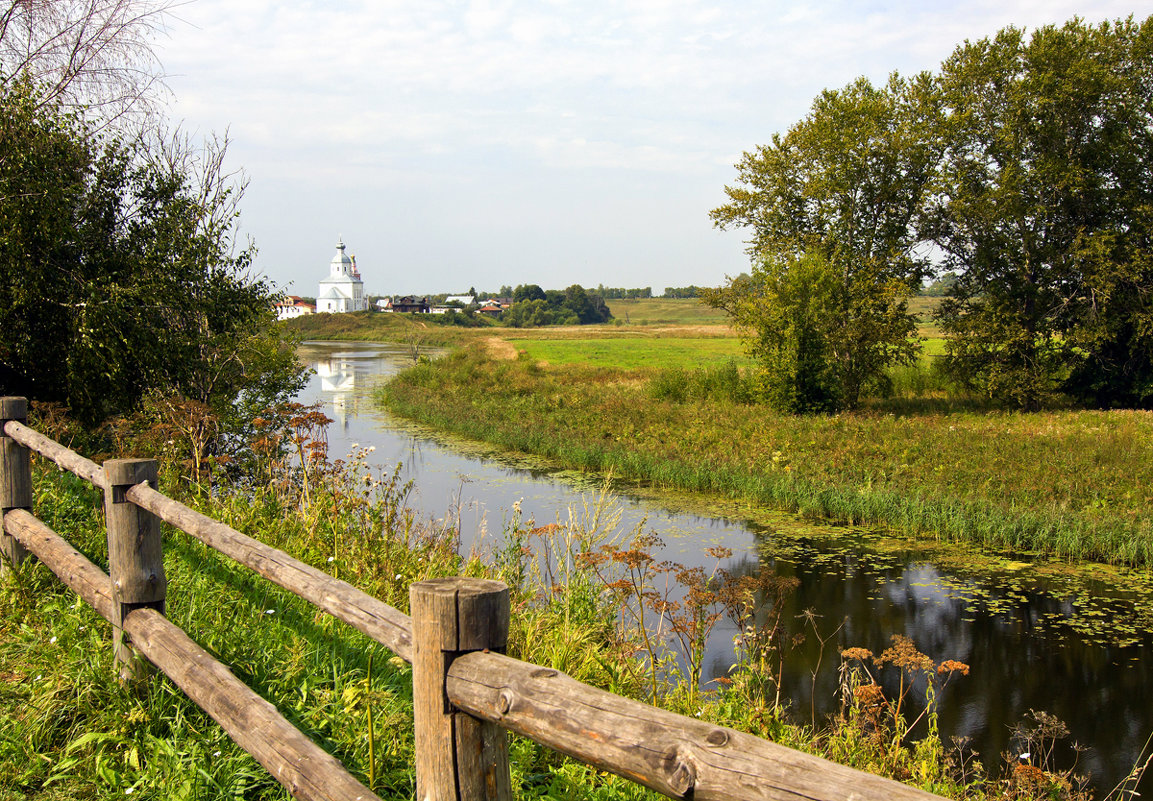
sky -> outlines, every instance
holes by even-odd
[[[256,268],[288,293],[313,297],[341,238],[372,294],[495,292],[505,285],[644,287],[715,286],[747,269],[746,232],[714,229],[707,212],[724,203],[740,157],[804,117],[816,94],[864,76],[880,84],[895,70],[905,75],[937,68],[959,42],[988,37],[1009,24],[1029,29],[1079,16],[1090,22],[1153,14],[1153,1],[969,0],[954,2],[762,2],[758,0],[346,0],[195,0],[178,6],[156,48],[173,94],[170,119],[194,135],[229,134],[228,165],[247,177],[240,233],[257,244]]]

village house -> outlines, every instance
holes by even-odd
[[[299,296],[289,295],[274,304],[274,310],[278,320],[294,319],[301,316],[315,313],[316,309],[315,305],[309,303]]]
[[[406,313],[430,313],[430,303],[427,297],[405,296],[391,298],[390,308],[383,309],[386,311],[390,311]]]

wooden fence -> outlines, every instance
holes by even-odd
[[[463,801],[512,798],[506,729],[577,759],[678,799],[926,800],[937,796],[727,728],[672,713],[577,682],[561,672],[503,656],[509,624],[508,588],[496,581],[453,577],[410,585],[410,617],[351,586],[157,492],[155,460],[120,459],[97,465],[25,425],[27,404],[24,398],[1,398],[0,403],[0,571],[33,554],[112,625],[116,656],[123,679],[146,680],[149,664],[162,671],[297,798],[330,801],[377,798],[332,757],[311,741],[163,615],[166,590],[159,525],[165,521],[371,637],[413,665],[417,793],[419,801]],[[31,450],[104,490],[110,572],[108,576],[32,514]]]

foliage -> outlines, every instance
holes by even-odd
[[[925,231],[944,254],[943,266],[959,274],[939,314],[948,337],[948,365],[954,374],[989,396],[1032,409],[1062,389],[1101,405],[1149,406],[1153,401],[1153,267],[1149,257],[1153,140],[1153,20],[1138,24],[1129,20],[1090,26],[1078,20],[1037,29],[1028,38],[1020,29],[1006,28],[993,38],[963,44],[942,66],[939,82],[944,157]]]
[[[604,287],[603,284],[598,284],[596,293],[606,300],[621,299],[647,299],[652,297],[652,287],[631,288],[615,287]]]
[[[703,401],[712,399],[721,402],[745,404],[752,403],[758,392],[750,378],[742,373],[734,359],[718,366],[705,366],[691,370],[679,367],[667,368],[656,373],[650,382],[650,393],[655,400],[683,403],[688,400]]]
[[[863,78],[839,91],[826,90],[817,98],[808,116],[770,144],[745,155],[737,166],[740,185],[725,188],[731,202],[709,213],[717,226],[751,229],[750,252],[757,263],[749,280],[733,279],[726,287],[706,293],[706,302],[730,312],[749,340],[749,346],[767,369],[769,394],[780,408],[796,410],[854,408],[890,365],[913,360],[915,319],[907,310],[907,297],[920,285],[928,264],[918,250],[912,226],[935,163],[934,142],[918,140],[918,133],[930,116],[930,83],[926,75],[907,81],[894,76],[885,87],[876,88]],[[822,318],[827,331],[819,332],[814,314]]]
[[[706,295],[706,302],[724,306],[744,339],[747,352],[761,364],[761,394],[774,409],[792,413],[817,413],[838,411],[844,404],[844,384],[835,355],[842,328],[839,278],[824,259],[814,254],[808,254],[788,264],[777,266],[767,262],[755,268],[747,281],[733,283],[725,290]]]
[[[601,295],[575,284],[562,291],[542,290],[538,285],[519,285],[513,292],[513,305],[502,316],[502,322],[512,327],[535,327],[553,325],[569,325],[603,323],[613,318]]]
[[[699,297],[703,288],[694,285],[690,285],[686,287],[665,287],[662,297],[668,299],[691,299]]]
[[[818,254],[829,263],[844,284],[834,312],[843,324],[844,340],[830,348],[846,405],[852,408],[893,363],[908,362],[914,346],[905,297],[920,288],[930,266],[941,276],[927,291],[946,294],[937,316],[947,340],[945,368],[964,389],[1017,408],[1032,409],[1067,398],[1102,407],[1153,407],[1153,201],[1153,17],[1088,25],[1078,19],[1026,33],[1016,27],[958,47],[935,74],[892,79],[881,89],[862,78],[839,91],[823,91],[806,118],[738,163],[739,185],[725,188],[731,202],[710,212],[716,226],[750,229],[750,253],[773,274],[790,269],[800,254]],[[725,310],[746,282],[738,279],[708,297]],[[767,368],[781,359],[779,352],[761,349]]]
[[[249,273],[253,248],[233,254],[233,234],[239,189],[221,167],[226,143],[211,143],[195,153],[180,142],[149,146],[99,138],[79,119],[44,103],[30,83],[22,82],[0,88],[0,383],[6,393],[66,404],[87,425],[139,409],[150,394],[181,397],[207,406],[230,428],[270,403],[289,397],[301,385],[302,373],[289,344],[272,324],[273,287]]]

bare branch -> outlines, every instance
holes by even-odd
[[[89,113],[104,126],[138,128],[155,114],[168,93],[162,67],[153,45],[158,36],[166,33],[171,11],[180,4],[172,0],[9,0],[0,11],[0,81],[8,82],[26,75],[38,86],[44,103],[56,102]]]

